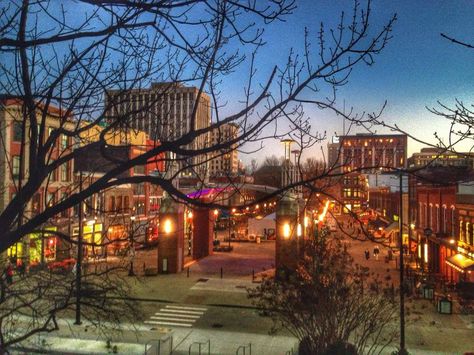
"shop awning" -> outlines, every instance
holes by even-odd
[[[399,222],[393,222],[384,230],[387,232],[395,231],[399,231]]]
[[[467,270],[474,270],[474,260],[468,258],[461,254],[456,254],[447,258],[445,261],[448,265],[460,272],[464,272]]]

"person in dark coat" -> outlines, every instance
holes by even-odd
[[[9,262],[8,262],[6,267],[5,268],[5,279],[7,284],[10,285],[13,283],[13,268],[11,263]]]
[[[378,246],[376,245],[374,248],[373,252],[374,254],[375,259],[378,260],[378,258],[380,251]]]
[[[366,249],[364,253],[365,253],[365,257],[367,261],[368,260],[370,256],[370,253],[368,249]]]

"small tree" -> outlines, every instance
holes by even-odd
[[[285,278],[265,279],[258,288],[249,290],[249,296],[262,312],[271,316],[274,321],[273,332],[285,328],[301,341],[300,352],[304,354],[325,354],[334,349],[353,349],[348,353],[364,353],[368,354],[379,353],[394,339],[397,331],[392,327],[397,307],[393,301],[389,301],[388,294],[380,285],[376,277],[370,277],[367,269],[353,263],[353,259],[339,239],[328,236],[328,232],[323,231],[317,239],[307,240],[305,247],[305,255],[297,270]]]

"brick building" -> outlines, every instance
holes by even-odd
[[[147,234],[151,228],[156,231],[160,201],[162,197],[162,189],[148,182],[118,185],[90,196],[85,203],[85,217],[100,219],[103,224],[107,226],[108,230],[104,236],[110,241],[118,240],[107,248],[114,253],[118,249],[124,249],[128,244],[126,238],[132,226],[139,242],[146,242],[151,236]],[[108,144],[105,150],[105,156],[98,145],[90,144],[87,154],[79,156],[76,163],[76,179],[82,171],[86,187],[122,162],[132,159],[156,147],[160,143],[149,139],[144,132],[137,132],[133,131],[116,131],[106,135],[105,139]],[[117,177],[122,178],[137,176],[156,175],[163,173],[165,169],[164,162],[164,155],[159,155],[149,159],[147,164],[134,166]],[[83,141],[89,143],[97,140],[102,129],[101,127],[94,127],[83,133]],[[74,215],[78,214],[77,208]]]
[[[340,136],[339,141],[340,147],[339,162],[343,167],[343,172],[348,172],[357,171],[367,173],[376,173],[381,166],[383,171],[390,171],[393,169],[404,168],[408,165],[406,161],[407,155],[407,136],[402,134],[357,134],[353,135]]]
[[[395,169],[401,169],[406,167],[407,143],[407,135],[395,134],[380,135],[370,134],[356,134],[354,135],[339,136],[339,146],[337,150],[335,146],[331,146],[332,152],[332,159],[338,156],[338,163],[341,167],[343,172],[348,174],[348,178],[341,179],[341,194],[343,198],[346,209],[358,210],[366,207],[369,195],[367,174],[376,174],[393,171]],[[356,178],[357,174],[361,177]]]
[[[417,242],[417,256],[421,265],[431,273],[441,275],[446,281],[457,282],[469,275],[468,270],[462,270],[462,263],[454,264],[459,258],[472,259],[474,265],[474,257],[468,255],[473,244],[471,219],[469,211],[474,209],[473,200],[466,189],[459,191],[460,181],[472,178],[472,170],[456,167],[437,167],[425,169],[417,173],[414,186],[416,203],[410,207],[416,210],[416,221],[414,225],[414,235]],[[459,255],[460,251],[464,251],[466,255]]]
[[[5,209],[17,192],[19,183],[23,183],[29,178],[30,156],[30,130],[29,121],[23,123],[23,102],[19,99],[1,99],[0,105],[0,212]],[[74,180],[73,173],[73,162],[66,162],[50,173],[35,193],[32,199],[28,201],[22,214],[23,218],[31,218],[53,205],[69,194]],[[23,238],[23,242],[17,243],[8,249],[8,254],[13,258],[22,258],[31,263],[37,263],[44,257],[48,260],[56,259],[56,238],[50,238],[42,243],[40,235],[31,234],[27,237]],[[61,127],[72,131],[75,127],[72,115],[68,117],[58,108],[50,104],[47,110],[38,104],[36,113],[40,138],[38,142],[45,144],[53,131]],[[62,155],[68,154],[73,148],[73,142],[71,137],[62,134],[54,141],[50,154],[44,163],[48,164]],[[61,225],[70,218],[70,211],[66,210],[56,217],[57,225]],[[57,230],[57,227],[48,223],[43,229]]]

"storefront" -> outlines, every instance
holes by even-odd
[[[16,264],[19,259],[26,261],[31,265],[38,265],[41,261],[48,262],[55,261],[57,256],[56,250],[57,246],[57,238],[54,234],[42,233],[32,233],[23,238],[23,241],[16,243],[7,249],[7,254],[12,263]],[[43,228],[43,230],[50,231],[57,231],[57,227],[50,226]]]
[[[126,227],[123,225],[113,225],[108,228],[107,233],[108,244],[106,245],[108,255],[118,255],[121,251],[126,250],[128,245],[128,241]]]
[[[446,258],[445,262],[449,267],[452,271],[454,275],[454,282],[474,282],[474,254],[468,250],[458,245],[456,253]]]
[[[105,249],[103,245],[103,236],[102,238],[103,225],[102,223],[98,223],[93,220],[87,222],[83,227],[83,241],[85,244],[83,250],[83,258],[90,258],[105,257]],[[72,234],[73,238],[77,239],[79,234],[79,227],[74,227]]]

